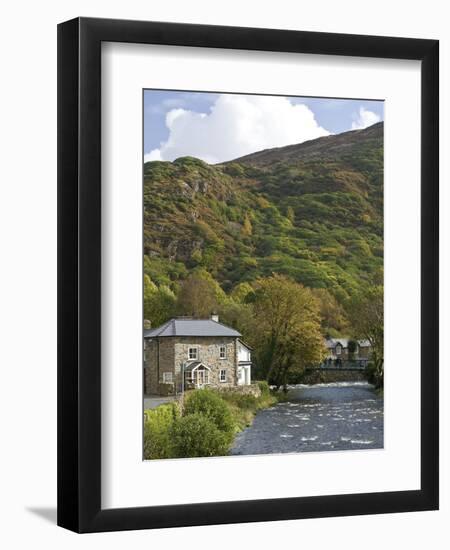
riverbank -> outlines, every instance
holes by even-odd
[[[250,426],[258,412],[271,407],[278,403],[286,400],[285,395],[280,392],[275,393],[270,390],[268,385],[264,383],[260,383],[261,394],[258,398],[251,395],[244,395],[234,392],[219,393],[220,397],[226,402],[234,419],[236,431],[237,433]]]
[[[182,404],[177,400],[144,411],[144,459],[183,458],[206,456],[227,456],[237,434],[251,425],[257,413],[283,401],[287,398],[281,393],[273,393],[266,382],[257,382],[256,392],[248,393],[237,391],[221,391],[205,389],[188,392]]]
[[[384,448],[384,411],[383,398],[377,394],[372,386],[365,382],[339,382],[310,385],[302,385],[290,386],[286,402],[278,404],[257,414],[252,425],[238,434],[231,450],[231,455],[247,455],[302,452],[319,452],[340,450],[373,449]]]

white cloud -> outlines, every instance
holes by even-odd
[[[154,149],[149,153],[144,155],[144,163],[151,161],[159,161],[163,160],[161,157],[159,149]]]
[[[365,128],[374,124],[381,121],[381,117],[377,114],[362,107],[359,110],[359,114],[354,116],[355,119],[352,124],[352,130],[361,129]]]
[[[244,96],[222,94],[218,97],[208,113],[201,113],[181,108],[171,109],[166,116],[166,125],[170,131],[167,141],[161,143],[160,147],[151,151],[144,156],[145,160],[173,160],[182,156],[194,156],[211,163],[215,163],[233,159],[259,150],[298,143],[330,134],[327,130],[319,126],[312,111],[304,104],[292,104],[286,97]]]

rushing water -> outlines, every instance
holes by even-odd
[[[301,452],[383,448],[383,399],[377,396],[369,384],[362,382],[339,382],[341,383],[321,384],[308,386],[300,385],[292,387],[288,394],[289,401],[275,405],[258,413],[252,425],[237,436],[231,454],[236,455],[246,455]]]

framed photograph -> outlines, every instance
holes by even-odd
[[[58,524],[79,533],[430,510],[438,509],[438,41],[429,40],[149,22],[77,18],[58,26]]]

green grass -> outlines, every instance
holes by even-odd
[[[234,420],[236,433],[237,432],[241,431],[252,424],[254,418],[258,411],[272,406],[284,399],[284,396],[280,394],[268,391],[262,393],[260,397],[255,397],[252,395],[246,395],[236,392],[218,392],[223,401],[225,401],[229,408]]]

